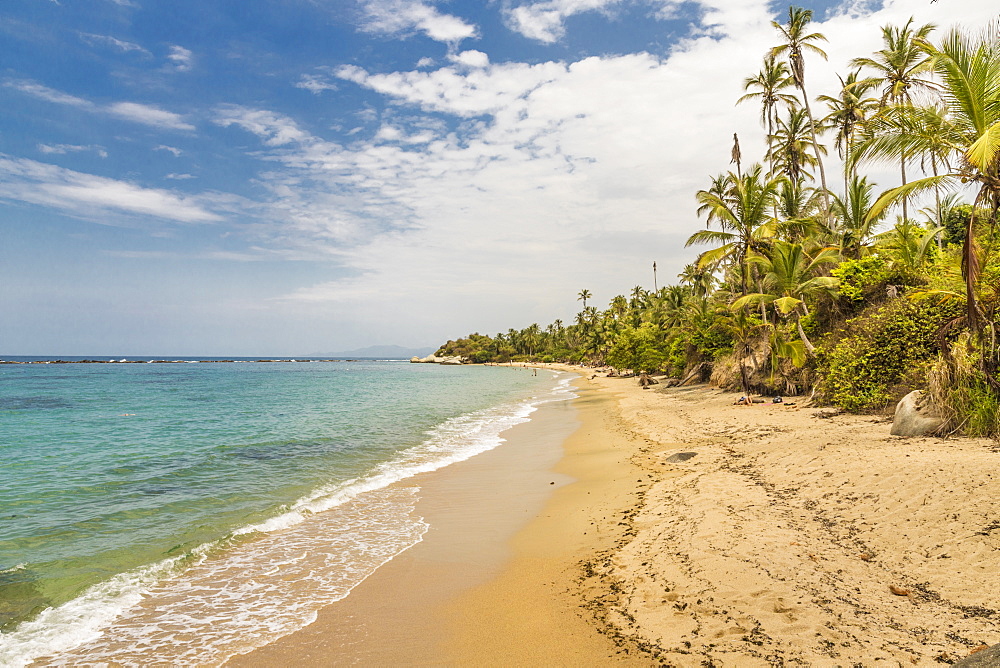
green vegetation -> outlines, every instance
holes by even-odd
[[[841,90],[810,99],[806,89],[805,58],[826,57],[817,44],[827,39],[810,29],[811,11],[791,7],[784,23],[775,22],[777,45],[766,53],[759,73],[746,78],[740,103],[757,102],[768,145],[759,162],[743,166],[737,140],[732,153],[735,169],[710,178],[706,188],[694,194],[694,207],[708,225],[691,236],[687,245],[704,247],[671,285],[649,291],[638,286],[599,309],[589,289],[575,295],[582,308],[571,324],[535,325],[490,337],[478,334],[447,343],[438,353],[464,356],[474,362],[551,361],[610,365],[618,369],[707,377],[723,388],[765,393],[811,392],[816,399],[854,411],[883,411],[911,389],[928,389],[938,409],[948,417],[947,429],[1000,437],[1000,231],[1000,34],[996,25],[978,34],[954,30],[938,37],[934,25],[883,27],[883,50],[851,60],[852,71],[840,76]],[[842,177],[827,184],[823,138],[831,141],[844,166]],[[863,170],[875,164],[890,165],[900,178],[882,192]],[[813,114],[813,104],[826,106],[826,115]]]

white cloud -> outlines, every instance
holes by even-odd
[[[421,32],[431,39],[448,43],[456,43],[462,40],[476,37],[478,32],[476,27],[455,16],[441,13],[435,6],[419,0],[364,0],[362,7],[365,14],[361,27],[365,31],[379,34],[394,35],[405,34],[415,31]]]
[[[187,180],[196,178],[195,176],[190,174],[184,173],[170,173],[164,176],[164,178],[172,180]]]
[[[163,151],[168,152],[175,156],[175,157],[179,157],[183,152],[182,150],[177,148],[166,145],[161,145],[154,147],[153,151]]]
[[[122,40],[109,36],[80,32],[80,36],[83,41],[91,45],[101,45],[108,46],[124,53],[135,51],[147,56],[151,56],[150,52],[138,44]]]
[[[573,297],[584,286],[597,292],[597,302],[651,281],[649,265],[658,260],[661,284],[669,281],[698,251],[682,247],[689,234],[705,225],[696,215],[695,191],[708,185],[711,176],[728,169],[732,132],[739,133],[746,163],[763,155],[763,133],[754,104],[735,106],[745,77],[755,72],[766,50],[778,42],[765,1],[714,0],[701,6],[701,21],[667,57],[639,54],[585,58],[575,63],[489,63],[488,59],[456,54],[449,65],[430,71],[376,73],[348,65],[335,71],[336,76],[384,96],[390,104],[373,134],[357,133],[351,143],[340,145],[309,134],[291,118],[267,111],[238,111],[228,120],[260,136],[274,167],[260,177],[272,193],[269,216],[286,222],[271,232],[274,242],[328,253],[354,271],[354,277],[305,287],[285,295],[289,304],[340,303],[361,319],[384,324],[385,313],[403,314],[414,335],[440,335],[440,312],[419,308],[425,298],[446,303],[470,327],[488,331],[569,316],[579,308]],[[807,60],[811,95],[830,92],[851,57],[880,47],[882,23],[905,21],[912,11],[918,22],[948,22],[939,2],[919,9],[890,0],[876,15],[859,18],[839,14],[814,26],[830,38],[830,62]],[[832,187],[837,187],[839,167],[832,157],[827,165]],[[895,184],[892,171],[873,172],[884,187]],[[981,0],[970,24],[993,11]]]
[[[196,127],[184,121],[182,115],[160,109],[156,107],[132,102],[120,102],[109,105],[106,109],[108,113],[130,121],[156,127],[177,130],[193,131]]]
[[[486,68],[489,64],[489,58],[487,54],[476,50],[467,50],[450,56],[449,59],[458,65],[473,68]]]
[[[40,152],[44,154],[55,154],[59,155],[77,152],[93,151],[97,153],[100,158],[108,158],[108,153],[102,146],[96,145],[81,145],[59,144],[52,145],[42,144],[38,144],[37,147]]]
[[[308,134],[299,128],[294,121],[289,118],[273,112],[250,109],[238,106],[225,106],[217,109],[216,124],[226,127],[236,125],[258,136],[269,146],[281,146],[304,141],[309,138]]]
[[[555,42],[565,34],[564,20],[570,16],[584,12],[599,10],[619,4],[622,0],[546,0],[546,1],[522,5],[508,9],[506,13],[507,21],[510,28],[528,38],[547,43]]]
[[[463,116],[476,116],[500,111],[519,105],[518,101],[538,87],[555,80],[566,71],[564,64],[548,62],[535,65],[513,63],[501,64],[488,68],[479,68],[466,72],[465,68],[447,67],[428,72],[417,71],[382,74],[371,74],[356,66],[343,66],[336,71],[337,76],[409,104],[415,104],[427,110],[435,110]]]
[[[305,74],[301,76],[300,81],[294,84],[296,88],[304,89],[318,95],[324,91],[331,90],[337,90],[337,85],[328,81],[327,79],[318,75]]]
[[[0,155],[0,198],[59,209],[73,216],[90,219],[107,224],[115,224],[116,216],[151,216],[159,219],[184,223],[204,223],[222,220],[221,216],[209,210],[198,199],[165,190],[146,188],[131,183],[74,171],[46,163]]]
[[[11,80],[4,83],[6,87],[13,88],[31,96],[48,101],[53,103],[76,107],[82,109],[93,110],[97,107],[90,102],[81,98],[57,91],[32,81],[18,80]]]
[[[172,45],[167,58],[178,72],[186,72],[191,70],[193,66],[193,55],[192,51],[178,45]]]
[[[159,128],[175,130],[193,131],[195,127],[183,120],[181,115],[160,109],[154,106],[131,102],[119,102],[100,107],[87,100],[52,89],[32,81],[6,81],[5,86],[14,88],[26,94],[54,103],[78,108],[87,111],[115,116],[126,120]]]

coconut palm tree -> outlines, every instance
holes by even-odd
[[[814,348],[801,325],[801,317],[809,313],[806,300],[821,293],[834,291],[840,282],[834,277],[817,275],[823,264],[836,263],[840,259],[836,249],[822,248],[811,255],[807,253],[802,244],[776,240],[763,253],[755,253],[749,258],[749,262],[759,265],[763,271],[763,292],[745,295],[733,302],[732,308],[736,309],[763,304],[772,305],[782,317],[791,317],[794,321],[801,339],[807,350],[812,353]]]
[[[761,244],[763,239],[773,234],[773,219],[769,213],[774,203],[775,195],[782,177],[766,177],[761,164],[753,164],[741,178],[730,172],[724,192],[720,193],[711,190],[698,192],[699,212],[706,212],[710,218],[719,222],[721,230],[701,230],[693,234],[686,242],[686,246],[704,243],[720,244],[717,248],[702,253],[698,265],[704,267],[719,264],[727,260],[739,270],[741,294],[746,294],[749,276],[744,261],[751,249]]]
[[[803,181],[794,181],[786,179],[781,182],[776,198],[778,218],[776,226],[776,234],[781,238],[792,241],[801,241],[810,236],[827,233],[829,229],[816,213],[821,210],[820,195],[816,189],[805,185]]]
[[[756,76],[746,78],[744,82],[744,90],[758,89],[753,92],[748,92],[737,100],[737,104],[751,100],[759,100],[761,107],[761,123],[767,128],[767,146],[772,144],[777,116],[777,107],[782,104],[789,108],[795,108],[798,100],[792,95],[782,91],[795,85],[786,63],[777,59],[774,54],[768,53],[764,59],[763,67]],[[770,165],[772,173],[776,170],[772,161]]]
[[[809,135],[814,132],[809,118],[803,109],[790,109],[785,119],[779,118],[768,157],[772,164],[792,181],[800,181],[804,178],[813,178],[808,169],[820,164],[820,160],[812,151],[817,146],[809,140]],[[825,153],[825,147],[820,146],[819,148]]]
[[[855,58],[851,66],[872,70],[875,74],[863,82],[871,86],[878,86],[883,90],[879,105],[883,109],[891,105],[911,105],[913,91],[931,89],[931,83],[920,76],[931,71],[931,57],[920,46],[935,28],[935,24],[926,24],[917,28],[912,28],[913,20],[912,16],[902,28],[889,25],[882,27],[884,48],[876,52],[872,58],[865,57]],[[906,163],[913,156],[900,154],[901,185],[907,184]],[[902,214],[904,219],[908,218],[907,200],[904,196],[902,200]]]
[[[835,146],[844,163],[844,194],[848,192],[850,179],[856,176],[856,165],[851,162],[851,150],[857,134],[871,112],[876,108],[877,102],[865,94],[876,85],[870,80],[858,80],[860,69],[848,74],[846,79],[837,75],[841,83],[840,95],[836,97],[821,95],[817,99],[826,103],[829,110],[827,116],[822,119],[822,123],[836,132]]]
[[[733,355],[737,362],[740,373],[741,386],[745,396],[749,397],[751,393],[751,388],[747,371],[747,360],[754,358],[754,346],[766,331],[769,325],[750,317],[744,309],[740,308],[731,310],[719,316],[719,326],[730,335],[733,341]]]
[[[827,59],[826,53],[813,42],[827,41],[825,36],[820,33],[807,33],[812,17],[812,11],[798,7],[790,6],[787,25],[772,21],[772,25],[779,31],[784,39],[784,43],[772,48],[771,52],[775,57],[786,53],[794,84],[800,91],[804,108],[809,121],[809,129],[820,172],[824,206],[824,214],[828,215],[830,209],[829,192],[819,144],[816,137],[816,124],[812,114],[805,85],[805,68],[804,51],[810,51]]]
[[[685,266],[678,276],[681,282],[681,286],[671,286],[670,294],[675,296],[677,291],[675,288],[686,288],[690,294],[700,297],[708,296],[714,288],[716,280],[712,272],[709,268],[698,263],[692,263]]]
[[[592,293],[586,289],[582,289],[578,294],[578,301],[582,301],[584,310],[586,310],[587,306],[587,300],[592,297]]]
[[[834,211],[840,225],[834,230],[841,254],[850,259],[860,259],[864,247],[873,239],[874,230],[884,217],[884,212],[874,216],[869,216],[874,199],[874,184],[869,182],[867,178],[854,176],[849,184],[844,198],[834,197]]]
[[[879,215],[888,207],[911,195],[943,185],[957,188],[966,183],[977,189],[972,215],[968,218],[962,252],[962,267],[965,286],[966,318],[969,328],[978,338],[988,324],[978,304],[977,291],[981,273],[981,260],[975,239],[976,211],[982,208],[993,218],[1000,209],[1000,27],[994,26],[977,37],[970,36],[957,29],[949,32],[938,46],[922,41],[919,46],[931,57],[932,67],[940,82],[939,89],[947,114],[936,129],[933,145],[947,147],[952,159],[947,173],[916,180],[885,192],[873,206],[869,218]],[[932,150],[932,140],[923,128],[918,128],[919,120],[926,115],[926,107],[899,107],[885,119],[880,135],[863,142],[857,152],[876,159],[890,159]],[[1000,390],[992,368],[984,368],[990,384]]]
[[[878,235],[876,241],[880,256],[884,254],[888,258],[890,265],[909,274],[914,275],[922,271],[931,256],[931,248],[935,247],[935,239],[944,231],[944,227],[938,226],[926,227],[907,219],[903,219],[891,229]]]

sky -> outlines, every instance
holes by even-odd
[[[654,260],[659,285],[669,284],[698,251],[683,244],[701,226],[694,195],[729,165],[733,132],[739,135],[745,163],[762,159],[764,139],[756,104],[735,104],[766,51],[780,41],[772,24],[788,7],[759,0],[163,0],[4,0],[0,22],[0,355],[301,355],[381,344],[429,347],[474,331],[489,334],[560,319],[570,323],[581,306],[576,295],[587,288],[599,308],[636,286],[652,289]],[[834,94],[851,58],[881,48],[881,26],[907,21],[980,29],[998,17],[996,0],[818,1],[802,2],[825,37],[828,60],[806,56],[809,95]],[[881,188],[896,186],[894,169],[874,172]]]

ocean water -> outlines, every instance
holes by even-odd
[[[500,445],[502,431],[527,420],[538,405],[571,397],[568,375],[504,367],[418,365],[396,362],[355,362],[0,365],[0,666],[30,664],[213,665],[309,624],[319,608],[338,600],[381,565],[421,540],[428,525],[412,511],[421,491],[414,477]]]

